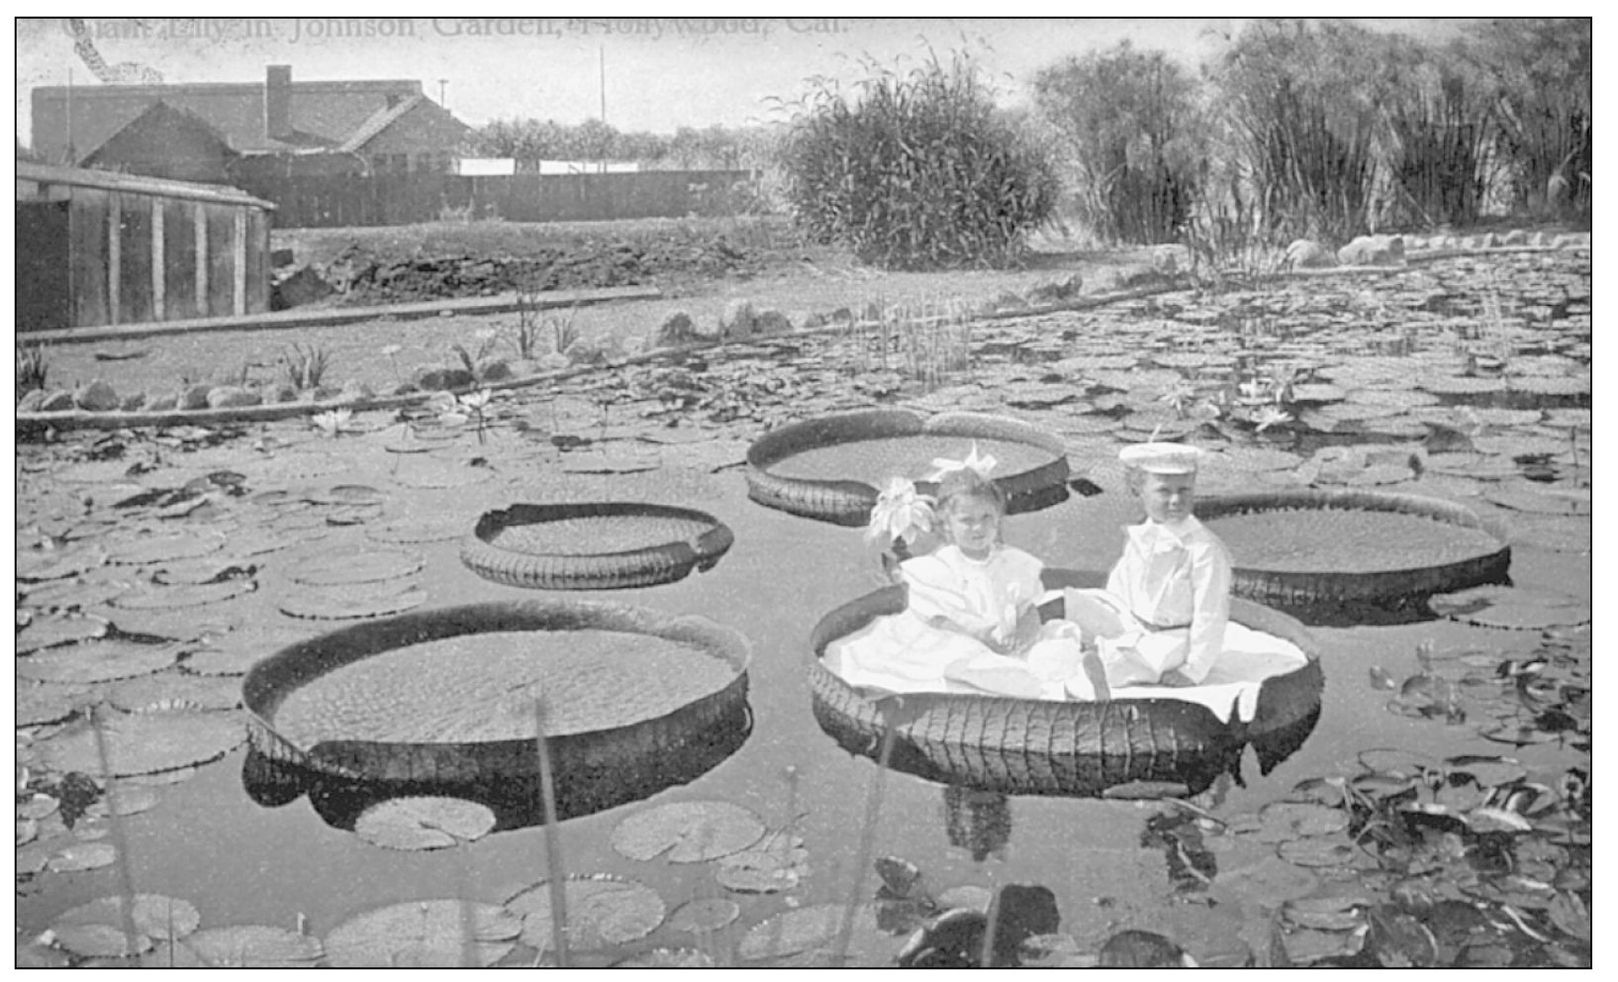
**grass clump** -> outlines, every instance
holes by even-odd
[[[295,341],[284,353],[281,359],[283,373],[291,386],[300,391],[319,387],[328,367],[329,355],[326,349],[314,344],[304,345]]]
[[[1052,162],[1000,113],[970,58],[957,52],[946,65],[930,52],[925,63],[903,75],[868,62],[869,74],[852,98],[827,79],[818,79],[793,119],[783,146],[786,195],[799,225],[818,242],[846,244],[861,262],[892,269],[929,269],[1003,265],[1016,261],[1026,246],[1026,235],[1052,219],[1059,187]]]
[[[19,345],[16,349],[16,395],[18,400],[29,391],[45,389],[49,368],[46,347],[42,345]]]

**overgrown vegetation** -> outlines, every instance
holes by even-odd
[[[845,243],[862,262],[886,268],[919,269],[1009,264],[1021,255],[1028,233],[1052,218],[1059,188],[1053,165],[997,109],[971,58],[957,51],[947,64],[930,54],[926,62],[902,75],[869,61],[868,74],[851,97],[830,80],[819,79],[794,116],[783,149],[786,194],[799,224],[817,241]]]
[[[1197,161],[1200,144],[1194,80],[1160,52],[1141,52],[1125,41],[1109,51],[1070,58],[1040,71],[1034,78],[1034,100],[1039,113],[1061,136],[1065,158],[1074,175],[1072,204],[1078,221],[1103,241],[1172,242],[1187,219],[1197,193]]]
[[[304,345],[295,341],[284,353],[281,359],[283,371],[290,385],[300,391],[319,387],[328,367],[329,354],[325,348],[314,344]]]
[[[15,393],[17,400],[32,390],[43,390],[46,384],[49,368],[45,345],[19,345],[16,349],[16,384]]]
[[[1063,154],[1073,176],[1073,216],[1088,234],[1106,241],[1156,242],[1176,239],[1188,245],[1204,270],[1261,270],[1278,262],[1281,248],[1296,237],[1340,244],[1359,234],[1400,228],[1468,225],[1491,213],[1588,220],[1591,197],[1592,32],[1588,19],[1518,19],[1483,22],[1441,42],[1373,31],[1343,21],[1250,21],[1195,81],[1157,52],[1137,52],[1129,46],[1057,63],[1035,76],[1035,107],[1044,125],[1062,135]]]

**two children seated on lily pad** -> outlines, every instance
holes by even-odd
[[[881,618],[828,646],[828,662],[851,685],[891,692],[959,692],[1041,699],[1105,700],[1112,689],[1144,685],[1195,686],[1204,680],[1222,648],[1228,618],[1231,564],[1226,547],[1191,514],[1199,449],[1178,444],[1149,443],[1128,446],[1120,453],[1131,492],[1141,501],[1147,520],[1128,529],[1124,553],[1111,570],[1105,590],[1065,590],[1063,618],[1042,623],[1036,605],[1045,598],[1041,560],[1000,540],[1006,498],[990,476],[996,461],[973,450],[963,461],[935,460],[936,498],[929,503],[909,482],[897,478],[878,500],[867,535],[907,539],[931,530],[943,541],[937,549],[899,563],[896,577],[908,587],[907,610]]]

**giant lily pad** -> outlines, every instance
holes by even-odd
[[[201,930],[186,939],[185,945],[205,964],[222,967],[310,967],[324,956],[324,948],[319,939],[282,928],[262,925],[235,925]]]
[[[242,722],[231,713],[161,712],[136,714],[108,714],[101,724],[107,756],[106,776],[121,776],[165,771],[219,758],[243,741],[246,735]],[[57,771],[104,774],[93,726],[87,721],[75,725],[48,740],[40,747],[43,761]]]
[[[670,862],[683,863],[707,861],[739,852],[759,841],[766,831],[764,823],[749,809],[723,801],[674,802],[633,815],[621,822],[611,835],[613,848],[625,857],[644,861],[665,854]]]
[[[480,839],[495,827],[496,821],[493,811],[483,804],[449,797],[426,796],[388,799],[366,809],[355,822],[354,831],[363,839],[385,848],[410,851],[441,849]]]
[[[16,675],[20,678],[57,683],[93,683],[133,677],[153,673],[175,663],[180,653],[174,646],[142,644],[121,640],[97,640],[45,650],[16,660]]]
[[[255,590],[257,582],[243,578],[195,585],[158,587],[125,591],[110,599],[112,605],[123,609],[140,610],[163,610],[199,606],[221,602]]]
[[[666,911],[665,904],[654,890],[636,881],[600,874],[584,876],[568,876],[563,883],[567,920],[566,929],[569,948],[589,949],[606,948],[637,940],[649,934],[663,922]],[[542,880],[518,893],[506,902],[505,910],[523,919],[521,941],[542,950],[554,947],[553,918],[549,881]]]
[[[108,551],[108,562],[117,565],[138,565],[195,558],[217,551],[226,544],[225,536],[212,532],[182,531],[169,533],[133,534],[107,537],[103,544]]]
[[[90,690],[87,686],[46,684],[30,684],[23,682],[16,685],[14,725],[18,727],[32,726],[61,721],[71,716],[86,699]]]
[[[468,965],[487,967],[508,953],[522,928],[521,918],[496,905],[452,899],[436,899],[400,903],[361,914],[332,929],[324,943],[327,960],[335,967],[427,967],[450,968]]]

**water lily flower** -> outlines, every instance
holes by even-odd
[[[918,492],[913,482],[900,476],[890,479],[879,495],[865,533],[866,541],[872,541],[886,534],[890,541],[909,540],[920,534],[931,531],[933,519],[932,498]]]
[[[1169,403],[1176,412],[1183,416],[1186,409],[1197,396],[1197,389],[1184,379],[1176,382],[1173,388],[1157,400]]]
[[[1291,415],[1274,406],[1265,406],[1256,412],[1251,419],[1257,424],[1256,431],[1261,433],[1270,426],[1283,424],[1294,420]]]
[[[492,393],[490,389],[486,388],[461,395],[458,400],[461,407],[481,413],[482,409],[491,401]]]
[[[933,472],[926,480],[937,481],[949,473],[965,469],[972,470],[987,479],[998,460],[991,454],[980,454],[974,440],[966,457],[958,461],[947,458],[935,458],[932,462]]]
[[[316,414],[312,419],[313,424],[320,429],[325,436],[336,437],[341,433],[353,414],[347,409],[336,409]]]
[[[1253,380],[1241,383],[1238,387],[1242,401],[1250,403],[1256,403],[1268,401],[1268,393],[1269,385],[1267,381],[1262,379],[1253,379]]]

